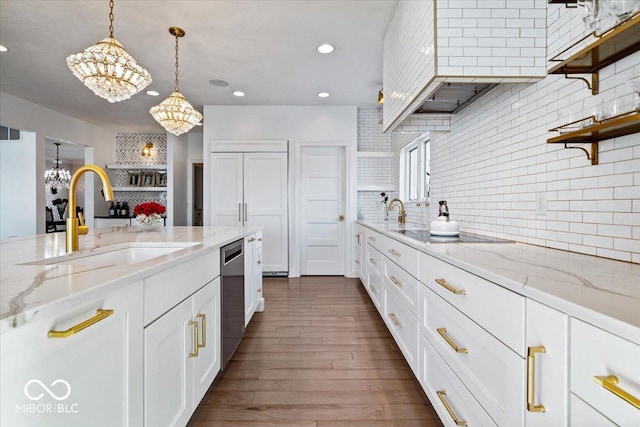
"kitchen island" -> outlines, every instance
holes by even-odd
[[[147,233],[131,226],[94,230],[80,239],[80,251],[65,256],[65,241],[62,233],[5,239],[0,245],[1,256],[0,311],[2,425],[49,426],[121,425],[126,426],[185,425],[220,369],[220,306],[220,246],[239,240],[250,242],[261,241],[260,227],[168,227]]]
[[[445,426],[464,421],[471,425],[525,426],[638,425],[640,416],[640,265],[513,242],[487,243],[430,243],[408,237],[398,231],[426,229],[418,225],[359,221],[354,226],[356,269],[364,286]]]

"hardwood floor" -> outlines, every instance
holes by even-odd
[[[227,368],[214,383],[189,423],[190,427],[230,426],[267,427],[380,427],[384,426],[421,427],[442,426],[438,418],[358,279],[313,276],[297,279],[265,278],[263,288],[266,304],[265,312],[255,314],[237,351]]]

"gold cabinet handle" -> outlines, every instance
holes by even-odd
[[[261,264],[261,260],[257,260],[257,264]]]
[[[377,293],[377,289],[375,288],[371,285],[369,285],[369,288],[372,292]]]
[[[238,222],[242,222],[242,205],[240,202],[238,205]]]
[[[256,241],[256,239],[252,237],[253,238],[249,238],[248,241],[249,243],[252,242]]]
[[[262,238],[258,238],[258,241],[262,241]]]
[[[359,232],[357,233],[356,234],[357,244],[360,245],[361,243],[360,239],[361,235],[361,233]]]
[[[401,253],[396,251],[393,249],[389,249],[388,252],[395,256],[401,257]]]
[[[449,291],[457,295],[466,295],[466,291],[464,290],[460,290],[455,288],[449,284],[448,284],[444,278],[439,278],[441,279],[435,279],[435,282],[443,287]]]
[[[199,348],[198,343],[198,322],[196,321],[191,320],[187,323],[192,326],[193,326],[193,351],[187,355],[189,358],[198,357]]]
[[[369,262],[374,265],[377,265],[377,261],[375,259],[371,258],[369,258]]]
[[[343,215],[339,215],[338,221],[339,220],[341,222],[343,222],[345,220],[345,216]]]
[[[393,276],[387,276],[390,280],[395,286],[402,287],[403,283],[396,278],[396,277],[392,275]]]
[[[452,349],[458,353],[468,353],[468,352],[467,348],[461,348],[456,345],[450,337],[449,338],[446,332],[446,328],[437,328],[437,331],[450,346]]]
[[[545,408],[543,404],[535,405],[535,353],[546,353],[546,348],[543,346],[535,346],[533,347],[528,347],[527,358],[527,410],[530,412],[545,412]]]
[[[47,335],[48,338],[66,338],[75,334],[89,327],[114,314],[114,310],[110,309],[105,310],[103,309],[97,309],[95,316],[80,323],[79,323],[64,331],[50,330]]]
[[[617,376],[613,375],[609,375],[607,376],[594,376],[594,381],[599,384],[604,388],[615,395],[636,408],[636,409],[640,409],[640,399],[634,396],[628,392],[616,385],[619,384],[619,380]]]
[[[395,326],[401,327],[404,325],[399,321],[394,313],[389,313],[388,315],[390,319],[391,319]]]
[[[456,425],[457,426],[466,426],[468,425],[467,421],[463,420],[461,420],[458,418],[449,404],[446,399],[446,391],[444,390],[438,390],[437,393],[438,396],[445,408]]]
[[[262,290],[260,287],[258,290],[257,288],[257,293],[261,293],[262,291]]]
[[[201,322],[201,334],[200,334],[202,338],[201,342],[198,341],[197,345],[198,349],[201,348],[205,348],[206,346],[206,315],[202,313],[197,313],[196,317],[200,318]]]

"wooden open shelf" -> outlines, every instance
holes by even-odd
[[[549,60],[558,63],[549,69],[548,74],[563,74],[568,77],[573,74],[591,74],[591,82],[585,79],[579,78],[585,81],[595,95],[599,90],[599,70],[627,56],[640,50],[640,11],[636,13],[625,21],[601,34],[592,33],[579,40]],[[590,37],[596,37],[595,41],[565,59],[559,58],[583,42]]]
[[[576,4],[577,2],[577,0],[548,0],[548,4]]]
[[[623,114],[609,119],[601,121],[596,121],[593,117],[587,118],[551,129],[549,131],[561,131],[571,125],[579,124],[580,122],[591,121],[593,123],[577,130],[567,132],[558,136],[548,139],[546,143],[563,143],[566,148],[571,148],[580,149],[587,154],[587,158],[591,160],[592,165],[598,164],[598,142],[609,139],[640,132],[640,112],[637,111]],[[591,144],[591,152],[581,147],[568,146],[567,144]]]

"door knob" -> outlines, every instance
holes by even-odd
[[[344,221],[345,218],[344,215],[340,215],[339,217],[339,221],[341,222]]]

